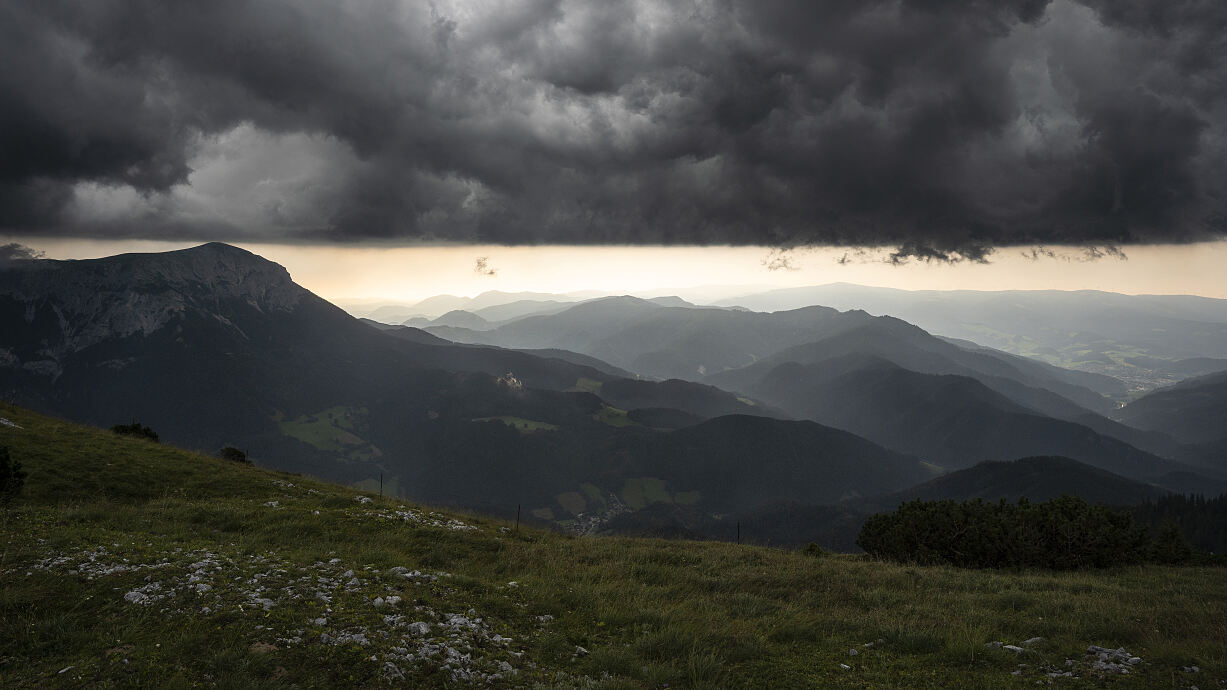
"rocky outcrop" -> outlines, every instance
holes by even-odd
[[[63,357],[109,339],[149,335],[191,311],[238,330],[226,313],[244,305],[261,312],[290,311],[309,293],[293,282],[285,268],[244,250],[224,244],[212,243],[185,250],[155,254],[130,254],[93,260],[69,261],[43,260],[13,261],[0,266],[0,309],[25,326],[0,336],[0,366],[24,369],[54,376]]]

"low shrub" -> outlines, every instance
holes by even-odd
[[[245,464],[252,464],[245,452],[237,448],[230,446],[226,446],[219,451],[219,455],[222,459]]]
[[[24,487],[26,474],[22,469],[21,463],[10,458],[9,449],[4,446],[0,446],[0,508],[7,509],[10,504],[21,492]]]
[[[142,438],[155,442],[159,442],[159,435],[149,427],[141,425],[140,423],[134,420],[131,424],[125,425],[116,425],[111,427],[111,431],[117,434]]]
[[[1145,527],[1136,524],[1129,513],[1091,504],[1069,495],[1039,504],[1021,498],[1017,503],[973,501],[914,501],[905,503],[892,513],[873,515],[864,525],[856,543],[869,554],[896,561],[924,564],[944,564],[975,568],[1039,567],[1060,570],[1109,567],[1146,562],[1187,563],[1193,552],[1177,530],[1167,529],[1153,537]]]

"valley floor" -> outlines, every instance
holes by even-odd
[[[17,426],[0,428],[0,440],[29,471],[25,493],[3,517],[3,553],[0,557],[0,686],[459,687],[713,688],[896,687],[1227,687],[1227,569],[1153,566],[1096,572],[984,572],[894,565],[856,556],[823,556],[723,543],[574,537],[538,532],[487,518],[438,512],[295,476],[274,473],[68,424],[0,404],[0,414]],[[1087,654],[1092,644],[1124,654]]]

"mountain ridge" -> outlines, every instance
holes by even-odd
[[[241,249],[221,243],[209,243],[194,248],[155,254],[127,254],[109,258],[70,261],[40,260],[0,266],[0,318],[23,330],[26,338],[36,337],[42,344],[38,354],[54,357],[77,352],[110,338],[152,334],[188,309],[199,305],[202,293],[209,295],[205,300],[242,299],[258,311],[291,311],[311,293],[293,283],[284,267]],[[8,350],[4,359],[21,358],[21,354]],[[221,315],[218,321],[235,328],[234,324]]]
[[[486,346],[458,345],[436,340],[417,330],[361,322],[297,285],[282,268],[243,252],[214,245],[160,257],[166,266],[142,267],[139,291],[171,295],[183,306],[151,332],[124,332],[60,357],[55,378],[0,363],[0,389],[6,397],[43,411],[102,426],[135,420],[152,427],[167,441],[207,450],[228,446],[242,448],[258,463],[350,483],[369,483],[383,477],[390,494],[497,513],[519,502],[562,523],[586,501],[599,506],[605,499],[585,495],[585,485],[620,494],[662,484],[650,465],[619,460],[616,449],[629,443],[651,457],[666,458],[667,433],[638,424],[629,407],[645,407],[648,419],[702,420],[734,414],[776,414],[771,410],[712,387],[688,381],[633,381],[612,375],[560,350],[532,354]],[[71,261],[42,264],[37,270],[61,276],[56,285],[86,286],[103,279],[127,290],[133,262],[158,262],[156,258],[99,260],[84,267]],[[846,489],[863,493],[897,483],[906,473],[896,471],[847,477]],[[0,347],[34,350],[40,340],[27,330],[0,329]],[[779,438],[796,440],[819,433],[810,423],[772,425]],[[0,295],[0,324],[21,320],[28,305]],[[711,493],[682,497],[711,512],[732,510]],[[718,445],[688,463],[727,461],[729,449]],[[612,303],[636,310],[674,309],[631,298],[614,299]],[[820,466],[841,460],[818,446],[805,456]],[[898,455],[861,438],[856,442],[884,460]],[[738,485],[753,485],[755,465],[745,464]],[[264,294],[293,294],[294,302],[262,302]],[[817,483],[800,494],[814,499],[827,489]],[[50,283],[38,304],[60,299]],[[796,489],[777,476],[771,490]],[[76,312],[68,311],[65,327],[71,331]]]

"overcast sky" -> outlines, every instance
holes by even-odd
[[[800,0],[708,1],[296,0],[181,2],[162,0],[0,0],[0,231],[7,236],[170,239],[290,243],[404,244],[440,240],[489,244],[600,244],[869,245],[899,249],[902,256],[979,257],[996,246],[1043,244],[1125,245],[1221,238],[1227,230],[1227,3],[1220,0]]]

